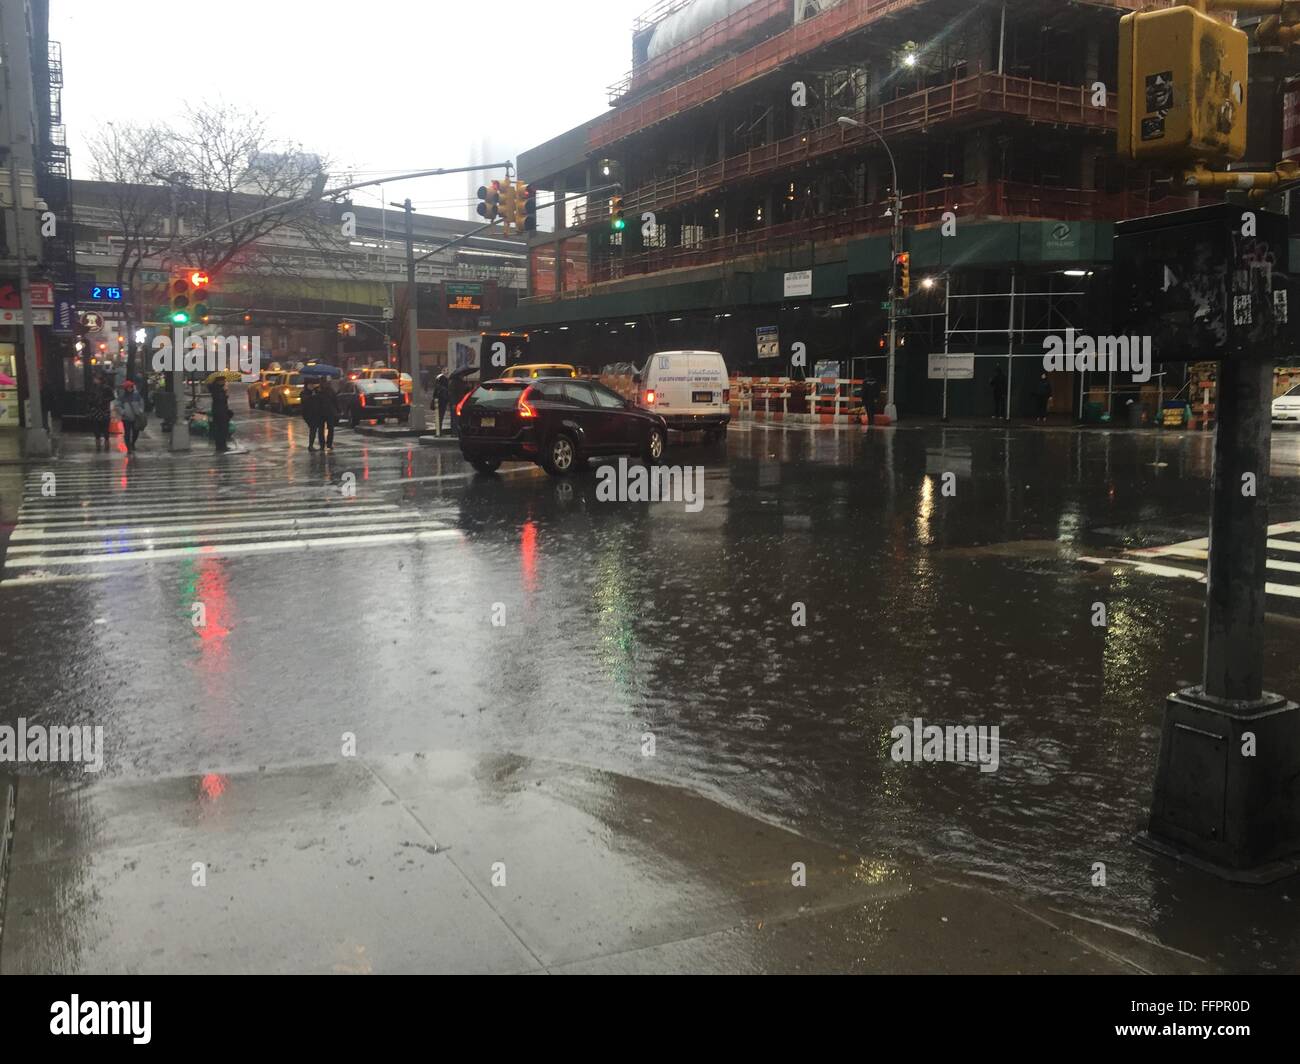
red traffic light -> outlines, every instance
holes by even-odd
[[[189,273],[189,282],[192,287],[206,287],[210,282],[209,275],[205,272],[200,270],[196,270]]]

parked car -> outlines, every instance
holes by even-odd
[[[707,440],[722,439],[730,419],[730,391],[728,374],[723,356],[718,351],[661,351],[651,356],[636,378],[638,406],[661,415],[669,428],[678,431],[704,430]]]
[[[668,431],[662,416],[643,410],[596,382],[556,377],[541,377],[534,379],[500,379],[482,383],[462,399],[457,410],[460,415],[460,445],[463,456],[480,472],[494,472],[504,460],[533,461],[553,476],[564,476],[583,466],[588,457],[621,454],[641,457],[648,465],[661,461]]]
[[[501,375],[501,379],[535,379],[541,377],[559,377],[578,378],[578,370],[570,364],[546,363],[521,363],[505,369]]]
[[[248,384],[247,397],[250,409],[265,408],[275,387],[282,385],[288,375],[285,371],[273,370],[264,370],[259,373],[259,379]]]
[[[1291,422],[1300,421],[1300,385],[1296,385],[1272,401],[1272,421],[1277,422]]]
[[[296,372],[282,374],[283,379],[271,388],[267,404],[272,409],[280,413],[287,413],[299,407],[301,403],[301,394],[304,382],[301,374]]]
[[[341,420],[346,420],[353,429],[362,421],[384,422],[391,419],[401,422],[408,420],[410,407],[410,393],[403,393],[395,380],[375,379],[344,380],[338,387],[338,401]]]

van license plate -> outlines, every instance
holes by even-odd
[[[495,427],[495,417],[483,417],[480,421],[480,427],[485,428],[490,428]]]
[[[692,401],[700,403],[712,403],[714,393],[710,391],[694,391],[692,394]]]

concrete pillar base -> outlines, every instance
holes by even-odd
[[[52,453],[52,447],[50,435],[44,428],[32,427],[22,429],[21,444],[22,453],[26,457],[49,457]]]
[[[1198,687],[1172,693],[1167,700],[1149,827],[1134,840],[1146,850],[1168,856],[1235,883],[1263,885],[1300,873],[1300,704],[1270,692],[1255,702],[1239,702],[1215,699]],[[1253,735],[1253,755],[1245,752]]]

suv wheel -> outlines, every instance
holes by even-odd
[[[566,476],[573,472],[579,461],[578,449],[572,438],[566,434],[560,433],[553,437],[547,447],[542,463],[544,470],[554,476]]]
[[[650,428],[642,454],[642,458],[647,465],[657,465],[662,459],[665,444],[664,433],[661,428],[655,426]]]
[[[482,458],[472,460],[471,464],[479,473],[489,474],[493,473],[501,466],[501,459],[490,459]]]

